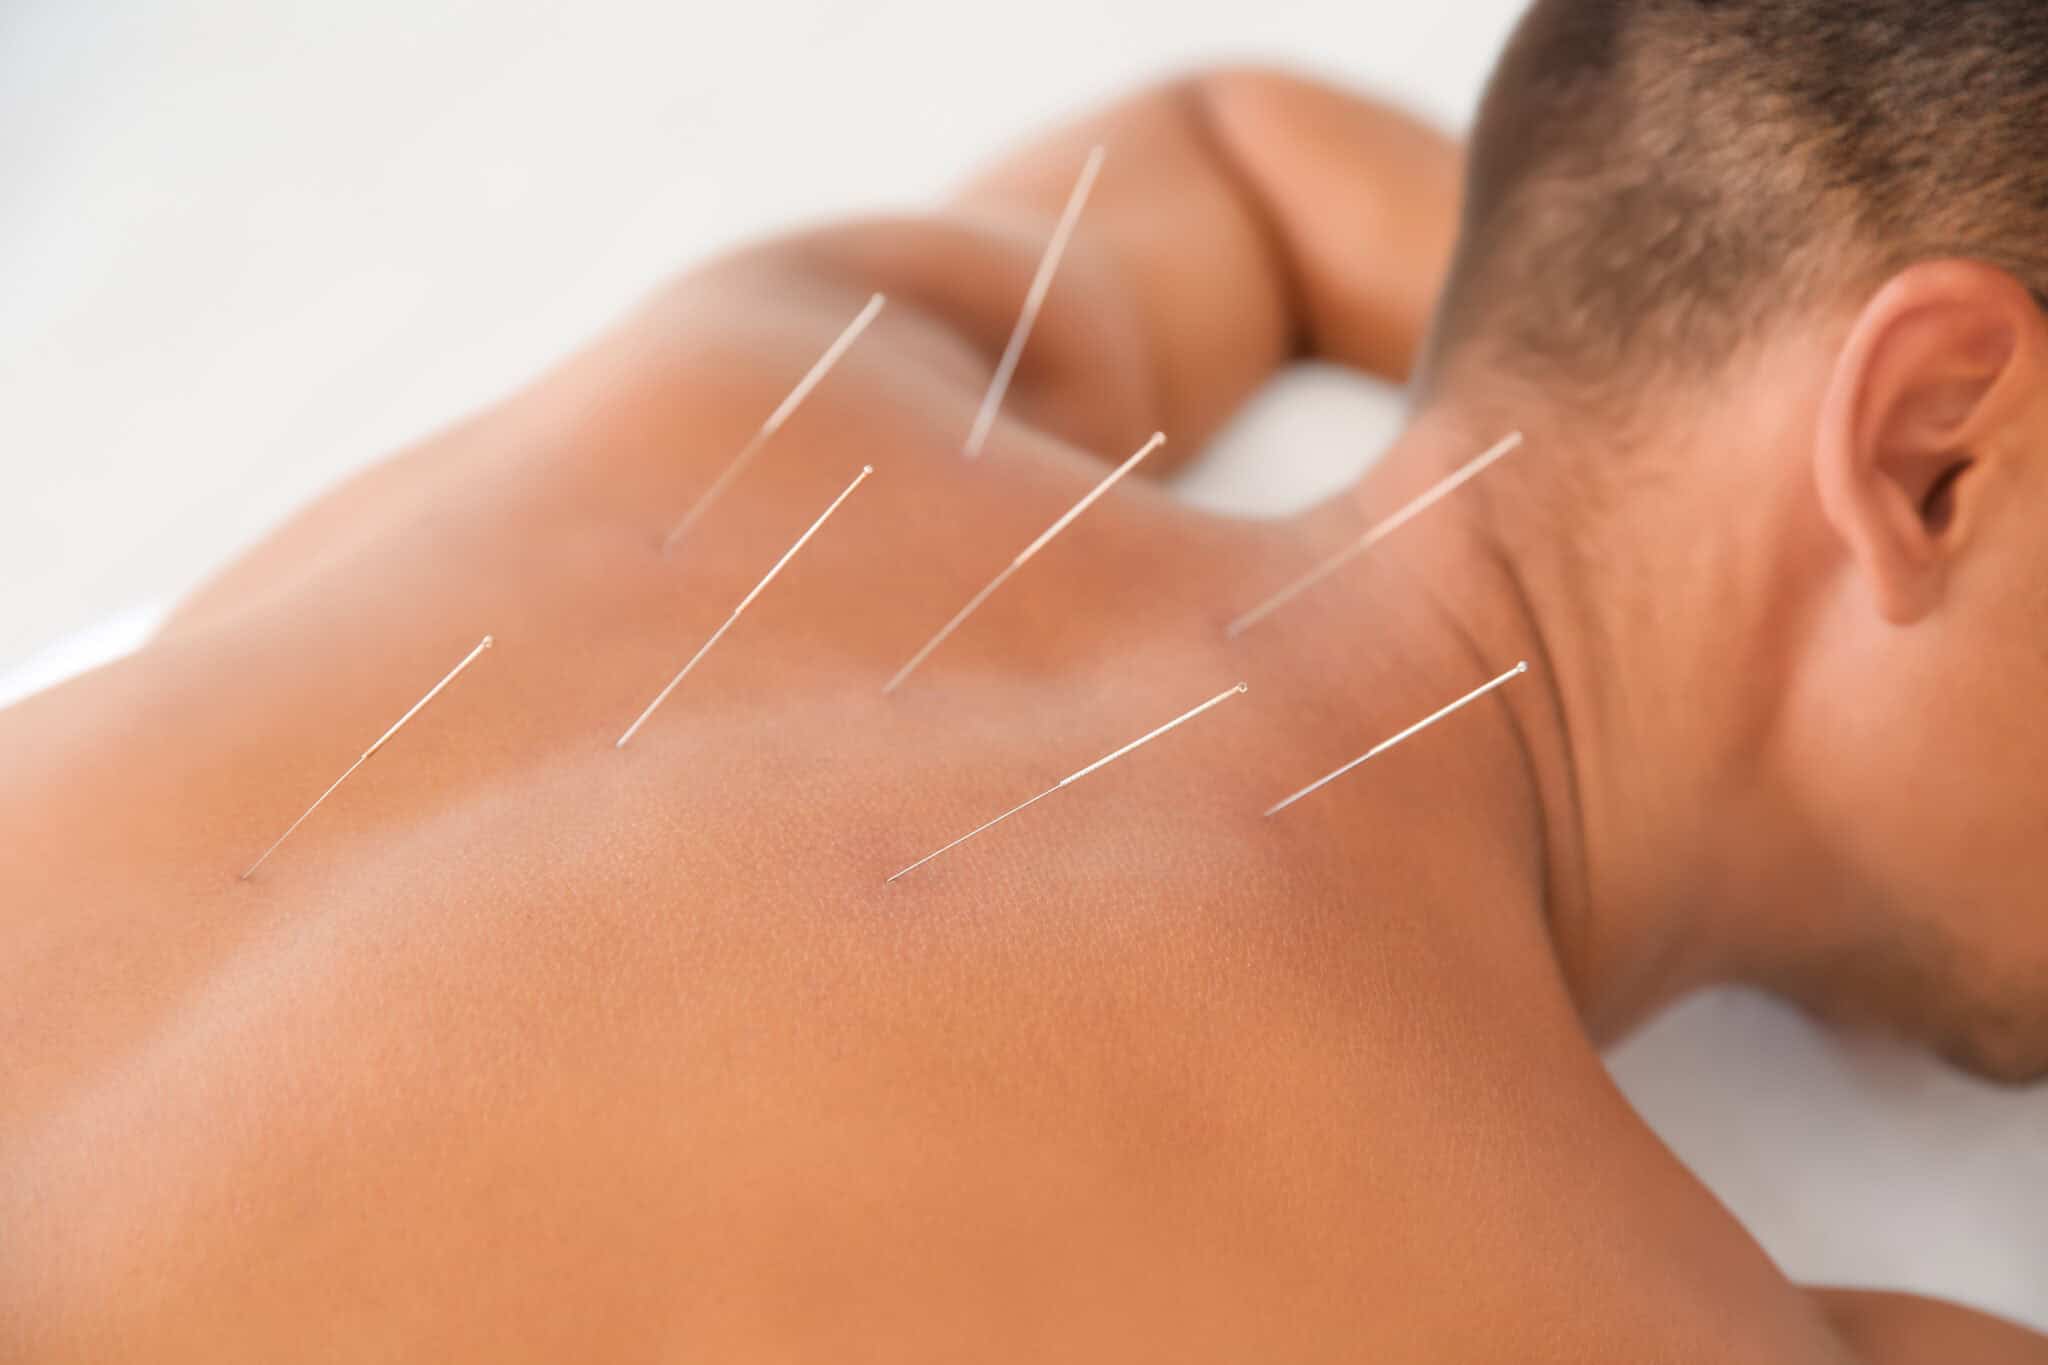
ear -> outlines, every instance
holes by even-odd
[[[1986,462],[2008,449],[2043,382],[2042,315],[2031,294],[2007,273],[1975,262],[1945,261],[1914,265],[1888,282],[1864,308],[1838,358],[1821,413],[1814,454],[1821,505],[1886,620],[1907,625],[1932,612],[1941,600],[1949,567],[1966,539]]]

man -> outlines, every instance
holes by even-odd
[[[2048,1066],[2048,925],[2037,888],[2048,827],[2026,781],[2047,744],[2030,704],[2045,670],[2048,327],[2029,293],[2046,34],[2030,0],[1990,0],[1939,20],[1904,2],[1541,0],[1508,53],[1477,127],[1461,239],[1409,433],[1353,500],[1276,526],[1210,520],[1126,485],[1035,561],[893,697],[880,684],[982,582],[1155,427],[1193,450],[1278,366],[1307,353],[1401,374],[1442,275],[1457,191],[1451,150],[1387,112],[1281,76],[1220,72],[1142,96],[1028,151],[934,218],[847,225],[748,251],[697,272],[539,386],[343,489],[198,596],[150,650],[2,717],[7,1067],[0,1088],[0,1339],[21,1359],[398,1358],[2043,1361],[2048,1344],[2015,1327],[1919,1300],[1795,1289],[1640,1124],[1608,1084],[1594,1048],[1700,982],[1760,979],[1832,1013],[1881,1017],[1991,1074],[2022,1081]],[[1114,153],[984,457],[957,453],[1050,223],[1090,142]],[[1240,640],[1221,625],[1512,427],[1528,448]],[[893,305],[700,528],[666,555],[662,535],[874,288]],[[863,462],[878,470],[624,752],[611,741]],[[890,886],[895,869],[1242,677],[1251,693]],[[238,869],[486,630],[498,644],[247,883]],[[1531,674],[1271,821],[1263,807],[1524,657]]]

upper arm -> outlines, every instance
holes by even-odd
[[[1163,83],[1059,129],[975,178],[949,206],[927,217],[829,227],[734,259],[723,270],[762,266],[824,272],[854,293],[870,287],[944,322],[980,358],[967,383],[977,400],[1010,333],[1047,240],[1092,145],[1104,146],[1107,158],[1024,354],[1005,413],[1089,448],[1118,454],[1154,429],[1167,431],[1181,457],[1195,450],[1280,366],[1305,356],[1335,360],[1396,380],[1406,377],[1453,244],[1461,159],[1453,143],[1383,104],[1298,78],[1256,70],[1220,70]]]

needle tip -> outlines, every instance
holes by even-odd
[[[1517,675],[1526,674],[1529,670],[1529,664],[1525,661],[1520,661],[1514,670]]]
[[[1234,689],[1235,693],[1241,695],[1248,692],[1248,683],[1240,681]]]

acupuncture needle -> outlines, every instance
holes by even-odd
[[[1141,747],[1184,725],[1224,702],[1247,691],[1247,684],[1240,682],[1143,736],[1064,778],[1044,791],[1017,805],[886,878],[885,884],[893,882],[940,856]]]
[[[493,644],[493,637],[487,634],[458,665],[419,700],[318,797],[263,854],[242,873],[239,880],[247,881],[254,873],[336,790]]]
[[[863,466],[859,473],[744,597],[731,613],[615,743],[615,748],[623,749],[670,695],[737,621],[747,608],[774,580],[803,547],[873,471],[872,466]]]
[[[980,406],[962,452],[968,459],[980,456],[1059,265],[1103,163],[1106,149],[1098,145],[1091,149],[1027,291],[1023,307]]]
[[[1267,809],[1263,815],[1271,817],[1340,778],[1355,769],[1467,706],[1528,671],[1528,664],[1524,660],[1501,675],[1390,738],[1311,784]]]
[[[1360,538],[1228,625],[1226,636],[1236,638],[1373,547],[1519,447],[1524,442],[1521,432],[1512,433],[1379,523],[1367,530]]]
[[[1145,459],[1164,444],[1167,438],[1161,433],[1155,433],[1147,442],[1070,508],[1022,551],[992,580],[977,593],[907,661],[882,689],[885,695],[893,692],[952,634],[1017,571]]]
[[[885,305],[885,296],[879,292],[872,295],[865,306],[759,428],[733,460],[697,500],[664,539],[661,549],[665,555],[724,493],[838,363]]]

